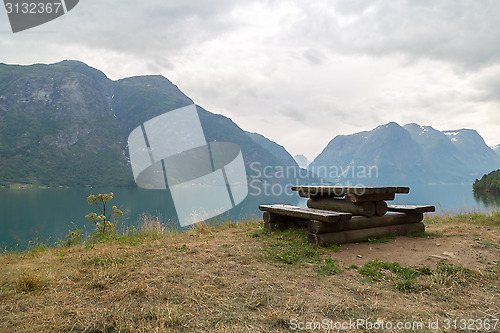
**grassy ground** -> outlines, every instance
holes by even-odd
[[[461,214],[435,215],[426,217],[426,233],[410,237],[388,237],[364,243],[325,247],[321,248],[307,243],[305,231],[270,232],[263,230],[258,220],[238,224],[226,223],[216,227],[201,225],[184,234],[166,233],[153,218],[139,230],[101,242],[51,248],[38,247],[24,253],[5,253],[0,256],[0,332],[81,332],[285,332],[320,324],[324,331],[361,332],[377,332],[376,325],[393,326],[383,332],[435,332],[458,331],[464,325],[472,331],[499,331],[500,293],[500,213],[487,214],[469,212]],[[447,246],[458,246],[448,260],[427,257],[435,250]]]

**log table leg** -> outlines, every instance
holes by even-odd
[[[308,229],[310,233],[318,234],[339,232],[351,230],[355,230],[389,226],[407,224],[413,224],[421,222],[423,219],[423,214],[388,213],[383,216],[366,217],[362,216],[355,216],[350,220],[337,223],[328,223],[312,220],[309,223]]]
[[[354,215],[361,215],[365,216],[370,217],[374,215],[376,211],[376,207],[374,202],[364,202],[356,203],[348,201],[344,199],[326,198],[318,197],[320,198],[312,198],[307,201],[307,207],[312,208],[326,210],[336,211],[352,213]]]
[[[309,233],[308,238],[310,242],[321,245],[325,245],[334,242],[338,244],[351,243],[356,242],[365,241],[371,238],[375,238],[390,234],[399,235],[404,235],[415,232],[421,232],[425,230],[425,227],[423,223],[414,223],[412,224],[408,224],[379,227],[355,230],[351,230],[324,234],[319,234]]]
[[[375,203],[376,211],[375,210],[375,215],[380,216],[382,216],[386,214],[388,210],[388,206],[386,202],[384,201],[379,201]]]

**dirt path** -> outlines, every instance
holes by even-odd
[[[334,254],[333,258],[338,260],[343,266],[362,265],[367,262],[378,258],[382,261],[397,262],[403,265],[412,266],[420,265],[433,267],[438,260],[476,270],[482,270],[500,260],[500,247],[495,244],[500,244],[498,232],[488,227],[474,227],[455,225],[428,225],[426,231],[439,235],[440,237],[419,238],[399,237],[390,240],[386,243],[358,243],[339,245],[340,251]]]

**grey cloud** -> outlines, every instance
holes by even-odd
[[[483,75],[474,81],[475,88],[479,91],[473,100],[480,102],[486,101],[487,102],[500,102],[500,67],[490,69]]]
[[[305,121],[306,121],[307,113],[305,113],[303,109],[296,105],[290,104],[292,103],[288,103],[286,104],[281,106],[279,111],[278,109],[278,113],[284,117],[286,117],[300,122]]]
[[[307,43],[320,43],[328,46],[332,53],[356,53],[377,56],[400,54],[410,57],[435,59],[454,63],[467,69],[500,62],[500,31],[498,18],[500,14],[500,2],[492,0],[480,1],[465,0],[421,1],[337,1],[332,4],[334,10],[327,11],[316,8],[313,4],[303,4],[305,17],[294,28],[293,33]],[[342,16],[348,23],[341,23]]]
[[[77,45],[82,48],[96,48],[106,51],[111,51],[144,58],[163,57],[170,57],[179,53],[187,47],[213,39],[217,38],[236,29],[238,25],[227,14],[237,5],[239,1],[217,0],[208,2],[199,0],[169,1],[153,0],[140,3],[130,0],[122,0],[118,3],[93,0],[86,0],[65,16],[64,21],[60,20],[52,25],[47,25],[43,29],[57,29],[63,27],[61,33],[45,34],[40,39],[38,34],[32,33],[31,43],[41,48],[58,45]],[[22,38],[29,40],[29,36],[25,34]]]
[[[358,15],[368,9],[372,6],[378,2],[375,0],[337,0],[334,4],[336,11],[341,14],[346,15]]]
[[[315,65],[320,65],[325,61],[325,57],[320,51],[313,49],[309,48],[302,53],[303,56],[310,64]]]
[[[461,1],[449,0],[447,1],[430,1],[380,2],[375,7],[360,18],[359,23],[346,30],[346,38],[357,41],[351,46],[355,51],[376,54],[403,53],[411,56],[424,57],[453,62],[468,67],[482,66],[500,62],[500,30],[498,26],[498,19],[500,12],[500,1]]]
[[[320,1],[308,2],[297,0],[290,2],[300,9],[301,17],[288,27],[285,23],[279,35],[273,37],[271,41],[292,49],[302,49],[304,59],[312,64],[320,64],[325,58],[326,53],[359,54],[378,56],[401,54],[417,59],[424,57],[453,63],[468,69],[500,62],[500,30],[498,24],[500,13],[500,2],[495,0],[389,1],[356,0]],[[124,53],[139,57],[150,58],[171,57],[179,54],[186,48],[220,38],[246,28],[245,24],[234,18],[230,13],[235,9],[249,4],[249,1],[219,0],[210,1],[198,0],[173,1],[151,0],[141,4],[131,0],[122,0],[119,4],[94,0],[84,1],[65,17],[64,34],[45,35],[41,44],[77,43],[83,46]],[[250,3],[257,2],[276,5],[273,1],[255,0]]]

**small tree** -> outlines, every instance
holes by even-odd
[[[110,234],[114,232],[116,224],[117,218],[124,213],[116,207],[118,206],[112,206],[112,210],[107,217],[106,214],[106,206],[108,202],[112,199],[114,194],[111,192],[107,194],[91,195],[88,196],[87,201],[89,205],[95,204],[98,208],[101,214],[91,213],[85,216],[88,220],[94,222],[96,226],[96,233],[101,236]]]

